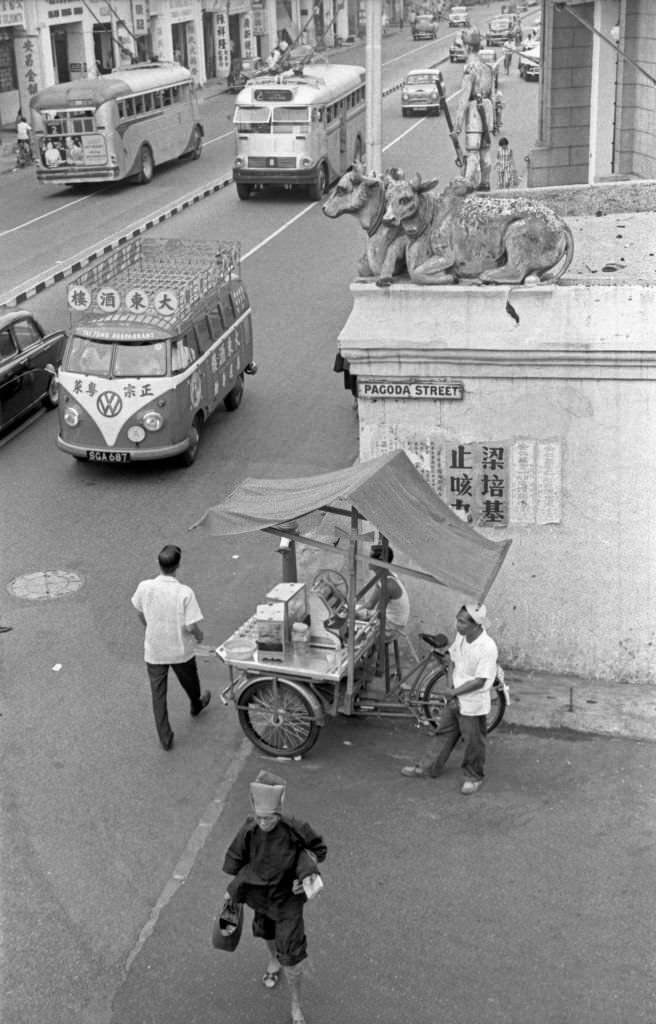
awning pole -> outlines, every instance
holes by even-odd
[[[348,615],[347,658],[348,665],[347,674],[346,713],[351,715],[353,708],[355,672],[355,610],[357,586],[357,550],[359,523],[357,510],[353,507],[351,515],[351,531],[349,540],[348,561]]]

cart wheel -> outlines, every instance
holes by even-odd
[[[262,677],[246,688],[240,696],[238,704],[238,716],[241,727],[248,739],[263,752],[274,755],[295,756],[303,755],[311,749],[319,735],[320,727],[315,721],[311,704],[300,692],[283,681],[270,677]]]
[[[444,691],[447,684],[447,674],[445,669],[441,668],[431,675],[424,687],[420,698],[423,704],[422,713],[427,722],[436,730],[439,726],[442,712],[447,702],[447,696]],[[497,727],[503,718],[506,706],[505,694],[494,685],[490,693],[491,701],[491,708],[487,718],[487,732],[489,733]]]

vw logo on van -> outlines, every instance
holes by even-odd
[[[122,408],[122,399],[118,393],[111,391],[104,391],[99,396],[97,400],[97,408],[101,415],[110,418],[116,417],[120,412]]]

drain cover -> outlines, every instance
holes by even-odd
[[[53,599],[71,594],[81,588],[84,582],[83,578],[78,574],[61,570],[46,570],[15,577],[7,586],[8,591],[13,597],[36,601]]]

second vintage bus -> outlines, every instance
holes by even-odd
[[[306,186],[312,200],[319,200],[331,182],[341,175],[351,163],[364,157],[365,119],[365,69],[359,66],[335,65],[327,63],[307,63],[301,68],[274,75],[265,75],[253,78],[237,96],[233,120],[235,130],[236,150],[233,172],[239,199],[248,199],[252,191],[265,186]]]

